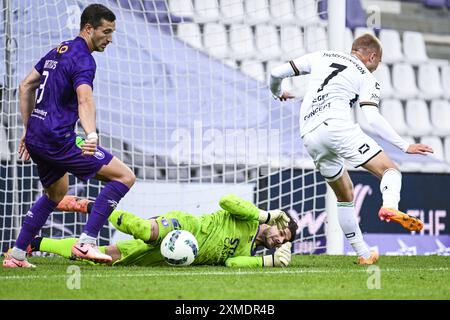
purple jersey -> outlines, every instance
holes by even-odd
[[[26,143],[44,148],[54,149],[71,141],[75,142],[76,135],[74,131],[75,125],[79,118],[78,113],[78,103],[76,91],[77,87],[82,84],[89,84],[93,89],[93,83],[95,75],[96,67],[95,61],[84,39],[77,36],[74,40],[64,42],[60,45],[49,52],[36,64],[35,69],[41,74],[40,85],[36,93],[36,104],[28,123],[26,138]]]

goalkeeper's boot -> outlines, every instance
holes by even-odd
[[[88,243],[77,243],[75,244],[74,244],[71,250],[72,256],[77,259],[82,259],[94,261],[99,262],[108,262],[112,261],[112,257],[101,252],[98,247],[94,244]]]
[[[372,251],[370,257],[366,259],[362,257],[359,257],[358,260],[358,264],[361,265],[370,265],[374,264],[379,260],[379,256],[378,252],[374,251]]]
[[[402,212],[395,209],[391,208],[382,207],[379,211],[378,215],[379,215],[380,220],[383,220],[387,222],[394,221],[402,225],[406,229],[410,231],[421,231],[424,225],[422,221],[415,217],[410,216]]]
[[[56,208],[57,210],[62,211],[72,212],[89,213],[89,212],[88,208],[89,204],[95,202],[90,200],[70,195],[66,195],[58,204]]]
[[[30,263],[25,259],[26,260],[18,260],[9,255],[3,261],[3,267],[8,268],[35,268],[36,266]]]

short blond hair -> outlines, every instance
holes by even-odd
[[[373,52],[381,52],[382,48],[381,43],[378,38],[377,38],[373,35],[369,33],[365,33],[359,37],[354,40],[351,50],[354,51],[360,51],[366,54],[368,51]]]

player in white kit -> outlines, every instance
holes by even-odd
[[[401,186],[401,175],[400,171],[379,145],[370,137],[363,132],[358,124],[353,123],[351,116],[353,107],[361,107],[367,120],[379,135],[406,153],[415,154],[425,154],[434,152],[431,147],[421,144],[409,144],[399,136],[379,112],[380,86],[372,73],[381,61],[382,49],[379,40],[371,34],[364,34],[353,42],[351,54],[334,51],[319,51],[302,56],[271,70],[270,89],[274,97],[283,101],[294,98],[290,93],[280,89],[283,78],[307,74],[311,74],[306,94],[301,105],[300,118],[300,130],[304,145],[319,171],[334,191],[338,202],[338,217],[340,225],[346,237],[359,257],[358,264],[374,264],[378,259],[378,253],[370,251],[364,240],[354,212],[353,195],[353,184],[344,165],[344,159],[355,167],[362,167],[381,179],[380,188],[384,202],[378,213],[381,220],[398,222],[405,228],[412,231],[420,231],[423,227],[423,222],[398,210]]]

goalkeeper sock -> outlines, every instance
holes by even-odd
[[[338,202],[337,205],[338,217],[339,223],[347,239],[359,257],[363,257],[367,260],[370,256],[370,251],[367,245],[364,240],[355,215],[354,210],[354,206],[353,202]]]
[[[93,206],[87,222],[83,231],[87,235],[91,237],[96,238],[104,224],[107,220],[111,213],[116,207],[119,202],[126,194],[129,190],[128,186],[118,181],[110,181],[102,190],[98,196]]]
[[[392,168],[385,171],[381,180],[380,186],[380,190],[382,194],[383,202],[383,207],[392,208],[398,210],[398,204],[400,200],[401,183],[402,175],[398,170]]]
[[[113,224],[116,229],[127,234],[132,235],[135,239],[139,239],[145,242],[149,242],[151,235],[151,224],[149,220],[138,217],[129,212],[124,211],[120,210],[114,210],[110,216],[108,220]]]
[[[25,252],[27,247],[31,241],[34,237],[40,230],[47,220],[48,217],[52,211],[56,208],[57,204],[48,198],[46,194],[45,194],[40,197],[27,213],[20,232],[15,244],[15,247]]]
[[[67,258],[71,258],[72,254],[71,252],[72,246],[76,243],[78,239],[74,238],[56,239],[46,238],[42,238],[41,242],[39,246],[39,251],[44,252],[53,253],[61,256]]]

